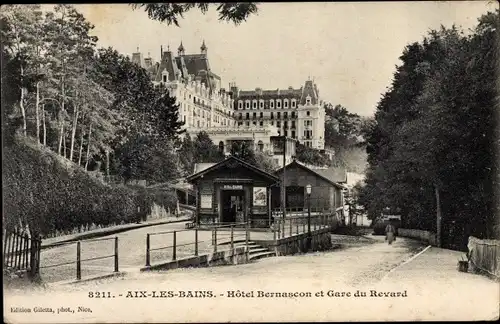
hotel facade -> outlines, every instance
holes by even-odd
[[[283,166],[281,136],[287,136],[286,164],[291,163],[297,141],[309,147],[324,150],[324,139],[325,111],[317,86],[312,80],[308,80],[299,88],[266,90],[259,88],[252,90],[242,90],[234,83],[230,83],[228,91],[222,85],[221,78],[211,70],[208,58],[208,49],[204,41],[198,54],[186,54],[182,42],[177,50],[177,55],[173,54],[168,47],[166,51],[161,48],[161,61],[156,63],[149,57],[144,58],[139,49],[132,56],[132,61],[144,68],[149,72],[154,84],[165,86],[171,95],[176,97],[179,105],[179,117],[185,124],[186,133],[193,137],[202,131],[206,132],[212,140],[227,155],[233,142],[245,142],[255,149],[270,155],[277,166]]]

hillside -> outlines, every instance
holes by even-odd
[[[28,225],[31,232],[40,234],[45,237],[51,235],[65,234],[77,231],[84,231],[92,227],[134,222],[146,216],[154,201],[164,206],[172,208],[175,204],[176,197],[171,193],[145,191],[144,189],[121,186],[111,186],[104,183],[99,173],[87,172],[81,167],[67,160],[48,149],[27,138],[16,138],[11,145],[4,146],[4,153],[2,157],[3,177],[3,226],[7,228],[18,225]],[[142,207],[139,211],[137,207]]]

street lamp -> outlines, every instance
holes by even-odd
[[[312,240],[311,235],[311,201],[310,194],[311,196],[312,187],[309,183],[306,187],[306,191],[308,198],[308,251],[311,247]]]

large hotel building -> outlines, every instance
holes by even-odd
[[[259,88],[252,90],[240,90],[235,83],[230,83],[228,91],[221,86],[221,78],[210,69],[207,53],[207,47],[203,41],[199,54],[186,54],[182,42],[175,56],[168,47],[166,51],[161,50],[161,61],[155,64],[150,57],[145,58],[138,50],[132,56],[132,61],[148,70],[154,83],[165,85],[171,95],[176,97],[179,105],[179,117],[184,122],[187,133],[192,137],[204,130],[218,147],[226,153],[234,141],[246,141],[256,149],[270,154],[277,165],[282,165],[282,145],[278,145],[281,136],[287,136],[286,164],[290,163],[295,151],[295,141],[316,149],[324,150],[324,137],[325,111],[316,84],[309,79],[299,88],[266,90]]]

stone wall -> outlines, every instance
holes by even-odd
[[[298,253],[304,253],[312,251],[322,251],[332,249],[332,244],[330,230],[329,228],[323,228],[312,232],[312,242],[311,240],[312,249],[308,251],[307,243],[308,245],[308,233],[296,234],[288,237],[277,239],[275,243],[273,240],[262,241],[254,240],[255,243],[268,248],[272,251],[275,251],[277,255],[292,255]]]
[[[224,265],[237,264],[246,263],[246,247],[237,247],[232,250],[225,250],[203,255],[184,258],[173,261],[169,261],[141,268],[141,271],[160,270],[167,270],[180,268],[197,267]]]
[[[422,230],[410,229],[399,228],[398,231],[397,235],[403,237],[413,238],[427,243],[431,245],[436,246],[436,234],[431,232]]]

